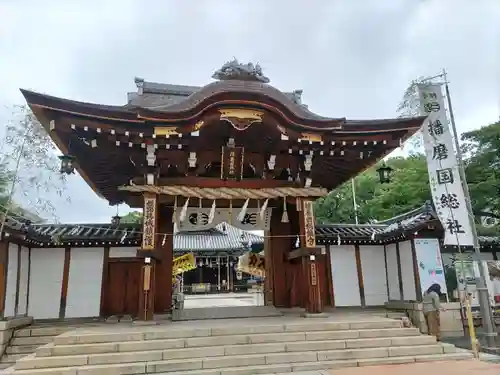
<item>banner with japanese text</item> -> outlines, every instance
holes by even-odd
[[[456,156],[453,145],[453,140],[445,108],[441,84],[419,84],[418,89],[422,114],[428,116],[423,127],[423,138],[428,167],[429,181],[435,208],[445,231],[444,245],[474,246],[472,230],[467,208]]]
[[[417,261],[422,293],[424,293],[431,285],[436,283],[440,285],[442,293],[446,294],[447,288],[445,278],[445,274],[441,256],[441,253],[438,239],[414,239],[415,250]]]

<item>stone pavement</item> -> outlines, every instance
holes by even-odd
[[[426,373],[430,374],[449,375],[496,375],[500,374],[500,364],[495,364],[477,360],[467,360],[469,361],[446,362],[433,362],[397,365],[357,367],[344,368],[328,371],[324,370],[318,371],[295,372],[279,375],[370,375],[399,375],[403,373],[406,375],[420,375]]]

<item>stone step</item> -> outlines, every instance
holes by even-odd
[[[40,336],[56,336],[77,328],[79,327],[63,326],[48,326],[44,327],[28,326],[28,327],[17,330],[14,333],[14,337],[19,337]]]
[[[394,337],[361,338],[338,340],[324,340],[328,335],[306,335],[300,341],[286,340],[281,342],[263,343],[262,336],[257,340],[252,340],[252,336],[247,336],[247,339],[239,341],[235,340],[237,344],[227,344],[216,340],[205,347],[185,345],[192,341],[184,340],[158,340],[111,343],[72,345],[54,345],[50,344],[37,348],[36,357],[100,354],[105,353],[155,351],[164,351],[164,357],[169,353],[177,356],[185,354],[187,358],[200,353],[204,353],[206,348],[218,348],[219,355],[246,354],[269,352],[285,352],[311,350],[342,349],[346,348],[383,347],[406,345],[419,345],[436,344],[435,337],[418,335],[403,337],[398,336]],[[241,336],[227,336],[224,338],[238,338]],[[288,340],[295,338],[287,336]],[[252,343],[259,340],[258,344]]]
[[[473,358],[472,353],[462,352],[457,353],[426,355],[413,355],[402,357],[395,357],[335,360],[330,360],[311,362],[295,362],[276,364],[266,364],[247,366],[241,363],[234,367],[203,369],[201,367],[194,369],[183,369],[180,362],[176,368],[171,367],[165,371],[160,370],[156,365],[145,363],[124,363],[112,365],[87,365],[76,368],[72,367],[62,367],[55,369],[37,369],[15,370],[12,375],[75,375],[77,370],[79,375],[99,375],[106,374],[113,375],[140,374],[153,373],[159,375],[250,375],[265,374],[269,375],[274,374],[288,372],[319,370],[326,370],[350,367],[374,365],[402,364],[407,363],[437,361],[445,361],[468,360]]]
[[[2,356],[0,363],[6,363],[13,364],[19,359],[25,357],[30,354],[7,354]]]
[[[233,306],[229,307],[224,307],[193,308],[190,309],[174,310],[172,312],[172,320],[175,321],[199,320],[216,319],[243,318],[268,317],[272,317],[283,316],[283,313],[281,312],[273,306]]]
[[[17,370],[47,368],[93,365],[103,365],[124,363],[147,362],[147,372],[154,372],[178,370],[190,370],[273,364],[280,364],[298,362],[306,362],[376,358],[421,355],[444,354],[455,351],[455,347],[451,345],[434,343],[414,346],[380,347],[370,347],[351,349],[319,350],[309,351],[277,352],[267,352],[256,354],[232,354],[231,349],[226,355],[226,348],[222,346],[218,347],[209,347],[201,349],[182,350],[152,351],[82,355],[75,355],[48,357],[38,357],[31,355],[18,360],[15,366]]]
[[[27,337],[16,337],[12,339],[10,345],[15,346],[39,346],[47,344],[53,342],[54,338],[53,336],[31,336]]]
[[[265,325],[245,326],[231,326],[211,328],[204,328],[180,329],[172,325],[145,327],[118,332],[113,332],[108,329],[100,331],[96,330],[75,331],[55,337],[54,342],[55,345],[83,344],[98,343],[132,341],[152,340],[159,339],[179,339],[204,340],[201,338],[207,338],[211,339],[215,337],[219,340],[223,340],[225,336],[239,336],[255,334],[287,334],[296,333],[301,334],[320,331],[331,331],[333,337],[337,334],[342,336],[347,335],[352,335],[348,337],[355,337],[357,333],[348,331],[371,331],[374,338],[378,334],[377,331],[383,329],[402,329],[401,322],[386,319],[379,321],[343,323],[341,322],[319,322],[315,324],[310,323],[306,324]],[[410,328],[410,329],[417,333],[416,329]]]
[[[19,346],[8,346],[6,349],[6,354],[29,354],[34,353],[36,349],[40,347],[40,345],[21,345]]]

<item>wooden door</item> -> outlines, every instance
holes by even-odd
[[[106,316],[117,315],[130,315],[134,317],[138,315],[139,293],[139,286],[141,274],[141,264],[138,260],[118,259],[113,259],[108,262],[108,273],[107,286],[105,294],[104,313]]]

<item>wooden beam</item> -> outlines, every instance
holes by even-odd
[[[306,257],[313,255],[317,256],[322,255],[321,252],[322,248],[320,247],[314,247],[310,248],[304,247],[305,248],[300,248],[292,251],[287,254],[288,260],[297,259],[297,258]]]
[[[417,259],[415,246],[414,239],[410,240],[411,245],[412,259],[413,267],[414,279],[416,296],[416,300],[419,302],[423,301],[422,300],[422,291],[420,278],[419,271],[418,261]]]
[[[71,255],[71,247],[65,247],[65,253],[63,271],[63,275],[61,287],[61,295],[60,299],[59,318],[64,320],[66,309],[67,301],[67,297],[69,278],[70,261]]]
[[[355,244],[355,255],[357,272],[359,288],[359,292],[360,296],[361,306],[364,307],[366,306],[365,296],[364,285],[363,275],[362,268],[360,252],[360,248],[358,244]]]
[[[107,313],[106,309],[107,305],[107,299],[111,297],[107,295],[109,279],[109,257],[110,249],[109,245],[104,247],[103,260],[102,277],[101,282],[101,286],[100,309],[100,316],[106,316]]]
[[[400,300],[404,300],[403,280],[402,278],[401,259],[400,253],[399,242],[396,242],[396,249],[397,263],[398,279],[400,294]]]

